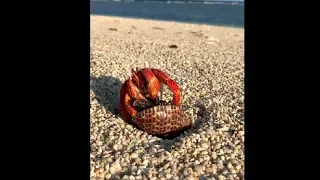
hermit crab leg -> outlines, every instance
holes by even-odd
[[[125,120],[130,121],[131,121],[132,116],[128,113],[127,109],[125,104],[129,102],[126,102],[127,90],[127,80],[122,86],[120,90],[120,95],[119,110]]]
[[[140,91],[145,94],[146,92],[145,84],[146,84],[143,73],[140,71],[134,71],[132,68],[132,81],[137,87]]]
[[[126,81],[127,85],[127,92],[129,95],[131,97],[135,99],[145,99],[145,98],[141,92],[140,91],[138,87],[133,83],[131,79],[130,79]]]
[[[133,106],[132,107],[133,102],[131,100],[130,96],[127,94],[125,94],[124,103],[125,108],[127,112],[131,115],[131,117],[135,116],[137,112]]]
[[[137,112],[133,106],[133,100],[138,100],[145,99],[145,98],[141,93],[137,86],[133,83],[131,79],[129,79],[125,81],[121,88],[120,93],[120,100],[119,109],[121,114],[123,115],[126,120],[131,120],[131,116],[135,116],[136,112]]]
[[[175,81],[171,79],[162,71],[155,69],[151,69],[151,70],[155,76],[160,82],[161,83],[166,84],[172,92],[173,94],[173,99],[172,101],[174,105],[179,106],[180,104],[180,97],[181,99],[180,91],[179,87]]]

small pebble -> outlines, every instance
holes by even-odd
[[[241,169],[241,165],[237,165],[235,169],[238,171]]]
[[[226,177],[222,175],[219,175],[218,178],[218,180],[226,180]]]
[[[106,180],[107,179],[110,179],[112,175],[109,173],[105,175]]]
[[[195,168],[196,172],[200,174],[203,170],[203,166],[201,165],[196,165]]]
[[[97,146],[101,146],[102,144],[102,142],[100,141],[96,141]]]
[[[111,175],[117,174],[121,171],[121,167],[119,161],[120,160],[116,160],[110,167],[109,169],[111,174],[113,174]]]
[[[201,147],[205,149],[209,148],[209,145],[207,143],[203,143],[202,142]]]
[[[220,143],[216,143],[216,145],[214,147],[215,151],[217,149],[219,149],[221,148],[221,144]]]
[[[225,127],[227,126],[220,128],[219,127],[218,131],[228,131],[229,129],[229,127]]]
[[[132,159],[138,158],[138,154],[136,153],[132,153],[130,156],[131,160]]]

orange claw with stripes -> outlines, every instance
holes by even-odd
[[[172,104],[176,106],[180,106],[180,91],[179,87],[175,81],[168,77],[166,73],[160,70],[151,68],[144,68],[137,71],[132,70],[132,77],[124,82],[121,88],[120,93],[120,100],[119,109],[121,114],[127,121],[131,121],[134,116],[136,115],[137,111],[133,105],[134,100],[138,100],[150,98],[151,100],[155,100],[159,98],[160,87],[160,83],[167,85],[173,94]]]

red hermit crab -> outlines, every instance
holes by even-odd
[[[144,68],[136,71],[132,70],[132,77],[125,81],[120,90],[120,98],[119,109],[124,119],[135,124],[142,130],[153,135],[168,135],[178,133],[190,127],[191,127],[191,122],[182,111],[180,108],[180,89],[176,82],[168,77],[167,74],[162,71],[157,69]],[[167,85],[173,94],[172,102],[166,102],[160,99],[160,87],[163,84]]]

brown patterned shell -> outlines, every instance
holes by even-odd
[[[192,122],[191,122],[178,106],[172,105],[159,105],[144,110],[137,113],[135,117],[132,118],[133,122],[142,130],[148,133],[148,134],[157,135],[164,135],[172,133],[176,133],[183,130],[188,128],[191,127]]]

